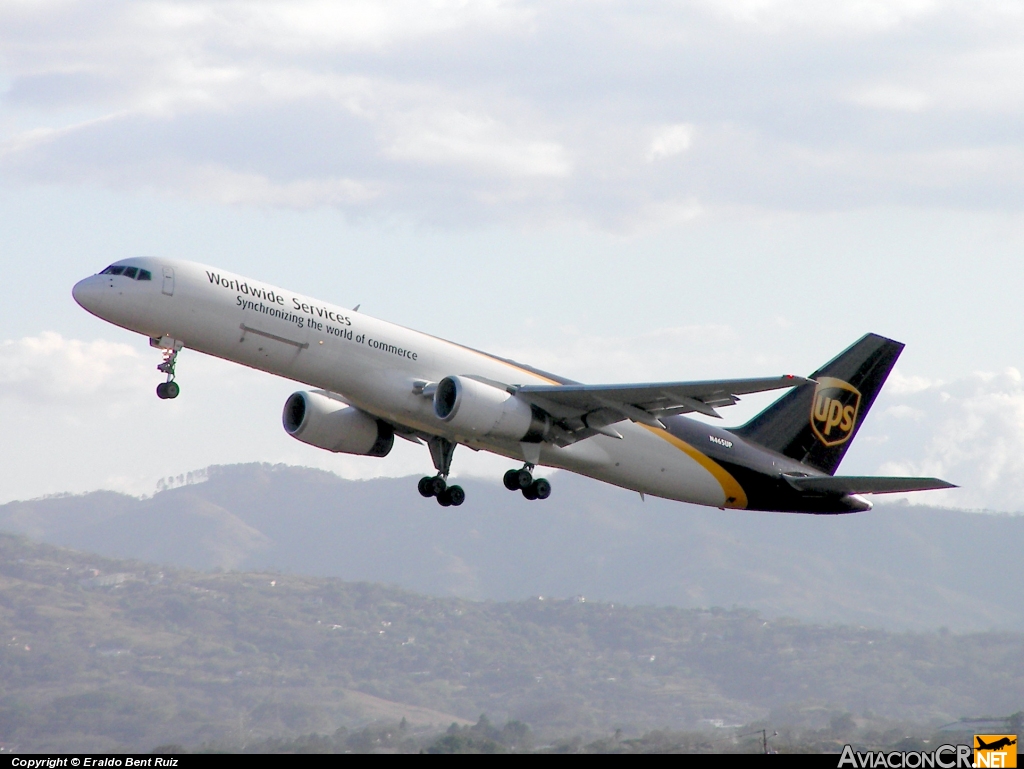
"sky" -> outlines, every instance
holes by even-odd
[[[906,351],[840,470],[846,473],[938,474],[963,488],[915,495],[909,501],[1010,512],[1024,512],[1024,386],[1021,380],[1024,282],[1024,5],[1006,2],[739,0],[675,2],[305,2],[6,1],[0,4],[0,267],[0,501],[100,488],[151,494],[160,480],[214,464],[259,460],[318,466],[352,478],[431,472],[425,449],[402,444],[385,460],[332,455],[297,443],[281,430],[279,411],[296,384],[187,351],[178,360],[182,397],[167,403],[154,397],[159,357],[142,339],[85,314],[70,298],[73,283],[118,259],[146,253],[202,261],[379,317],[593,383],[807,374],[869,330],[906,342]],[[456,453],[455,473],[498,477],[508,461],[464,451]],[[724,413],[727,424],[740,424],[772,399],[754,395]]]

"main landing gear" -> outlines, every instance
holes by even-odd
[[[418,484],[419,493],[425,497],[435,497],[440,505],[444,507],[461,505],[465,500],[465,492],[459,485],[448,486],[444,478],[439,475],[432,477],[423,477]]]
[[[465,500],[465,491],[459,486],[446,484],[456,444],[444,438],[434,437],[428,441],[428,446],[437,475],[422,477],[418,483],[418,491],[425,498],[434,497],[442,507],[461,505]],[[548,499],[552,489],[550,482],[543,478],[534,479],[532,474],[534,464],[527,462],[522,469],[511,469],[504,474],[503,481],[506,488],[512,491],[520,491],[527,500]]]
[[[529,500],[546,499],[551,495],[551,485],[545,478],[534,479],[531,472],[534,466],[528,463],[521,470],[511,469],[504,474],[503,483],[506,488],[511,491],[521,491],[524,497]]]
[[[451,462],[456,444],[441,437],[433,437],[427,442],[433,462],[438,474],[432,477],[423,477],[418,484],[418,491],[424,497],[435,497],[440,505],[444,507],[461,505],[465,500],[466,495],[463,489],[457,485],[448,486],[446,480],[450,470]]]
[[[157,370],[162,373],[166,374],[167,378],[165,382],[158,384],[156,391],[157,396],[161,399],[174,399],[180,394],[180,387],[174,380],[176,359],[180,348],[175,347],[168,349],[164,349],[163,356],[163,361],[157,366]]]

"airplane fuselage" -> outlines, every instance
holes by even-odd
[[[825,496],[798,491],[785,481],[784,474],[821,475],[797,461],[754,444],[732,432],[680,415],[663,418],[663,428],[625,420],[614,425],[621,438],[600,434],[562,447],[546,441],[534,445],[458,433],[436,416],[431,399],[423,394],[424,386],[455,374],[506,385],[567,384],[569,380],[259,281],[200,264],[146,256],[119,262],[150,271],[151,280],[134,280],[123,275],[99,274],[81,281],[74,288],[75,299],[92,314],[131,331],[257,369],[336,394],[356,408],[414,434],[431,435],[524,462],[572,471],[625,488],[663,498],[717,507],[816,512],[850,512],[871,507],[859,495]]]

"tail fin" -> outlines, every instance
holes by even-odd
[[[904,347],[901,343],[873,334],[868,334],[810,376],[818,383],[796,387],[740,428],[732,430],[739,436],[830,474],[834,473]]]

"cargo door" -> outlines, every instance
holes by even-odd
[[[163,267],[162,271],[163,275],[162,292],[164,295],[173,296],[174,290],[174,270],[170,267]]]

